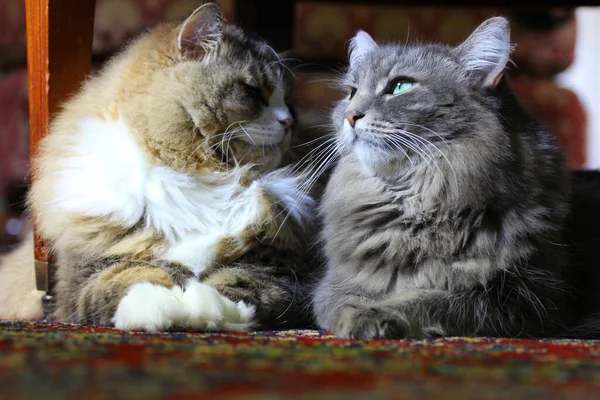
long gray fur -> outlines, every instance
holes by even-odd
[[[322,237],[327,264],[312,300],[318,325],[345,337],[368,339],[457,335],[551,337],[565,332],[582,317],[573,307],[573,288],[568,281],[568,252],[563,232],[570,205],[570,177],[554,137],[525,113],[502,74],[511,52],[508,23],[502,16],[486,21],[458,48],[441,45],[377,44],[362,31],[351,42],[350,68],[342,82],[350,94],[336,105],[332,115],[340,158],[328,184],[320,209],[323,220]],[[399,77],[408,77],[417,84],[405,93],[392,97],[388,85]],[[353,129],[344,116],[345,112],[363,115]]]

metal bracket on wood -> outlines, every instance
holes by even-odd
[[[51,310],[51,305],[54,299],[53,292],[53,271],[51,262],[47,261],[39,261],[35,260],[35,270],[36,286],[37,290],[44,291],[45,293],[41,299],[44,316],[44,320],[48,320],[50,318]]]

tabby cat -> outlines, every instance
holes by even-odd
[[[597,172],[568,172],[554,137],[523,111],[504,74],[511,50],[507,20],[499,16],[485,21],[468,39],[457,47],[435,44],[377,44],[366,32],[360,32],[351,40],[350,67],[342,82],[349,95],[337,104],[332,115],[339,158],[322,200],[323,240],[327,265],[314,295],[313,306],[319,326],[348,338],[417,338],[442,335],[499,336],[599,336],[600,319],[590,316],[600,310],[599,225],[600,178]]]
[[[62,321],[116,326],[122,329],[246,330],[257,327],[301,326],[305,321],[297,279],[304,271],[314,199],[300,186],[301,178],[289,168],[278,168],[292,133],[293,116],[289,107],[289,88],[281,61],[270,47],[233,26],[225,25],[221,11],[213,2],[202,5],[183,24],[165,24],[140,37],[83,86],[79,94],[65,104],[42,143],[38,157],[34,160],[35,178],[29,196],[30,207],[42,237],[49,241],[58,266],[54,319]],[[0,270],[0,318],[40,318],[40,295],[34,288],[31,242],[6,259]]]

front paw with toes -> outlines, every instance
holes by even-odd
[[[423,338],[428,336],[427,331],[421,328],[418,324],[412,323],[408,320],[404,314],[398,311],[391,311],[380,307],[359,305],[347,305],[341,311],[338,320],[334,329],[334,333],[341,337],[366,340],[375,339],[392,339],[415,338]]]
[[[112,320],[116,329],[131,330],[145,330],[151,332],[173,330],[209,331],[246,331],[252,328],[255,311],[254,306],[248,305],[242,301],[234,302],[220,293],[214,288],[195,280],[189,280],[185,287],[176,286],[169,288],[145,282],[135,284],[130,287],[127,293],[120,301]]]

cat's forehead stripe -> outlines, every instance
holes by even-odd
[[[253,76],[253,79],[257,79],[262,85],[277,86],[283,78],[283,67],[278,65],[280,61],[278,56],[271,47],[264,42],[258,40],[240,36],[231,32],[225,36],[226,47],[229,54],[228,60],[237,64],[243,63],[250,67],[250,72]]]
[[[430,45],[425,47],[411,46],[400,46],[396,47],[386,46],[377,50],[366,63],[360,63],[351,68],[344,79],[344,83],[361,89],[380,93],[392,79],[403,76],[419,80],[426,79],[431,73],[448,74],[455,70],[456,64],[449,47],[443,46]]]

